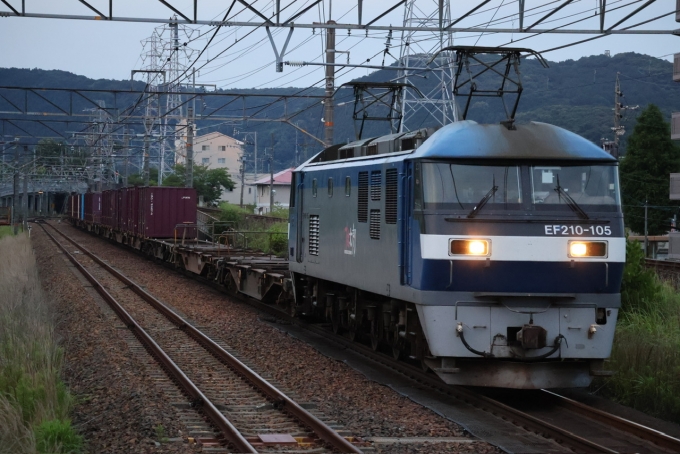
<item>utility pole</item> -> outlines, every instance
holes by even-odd
[[[622,117],[621,111],[623,107],[622,102],[621,104],[620,99],[623,95],[620,89],[619,74],[617,71],[615,91],[615,103],[614,128],[613,128],[615,136],[614,139],[614,149],[612,154],[616,157],[618,157],[619,151],[619,137],[625,132],[620,124],[620,120]],[[645,247],[645,254],[646,252],[646,245]]]
[[[244,136],[244,140],[247,140],[248,135],[252,135],[254,139],[254,180],[252,181],[257,181],[258,177],[257,160],[257,131],[249,132],[235,130],[234,135],[242,134]],[[255,185],[253,196],[254,205],[257,206],[257,188]],[[244,157],[243,164],[245,170],[245,165],[246,161]]]
[[[12,220],[11,223],[13,227],[13,232],[15,235],[18,234],[18,223],[19,201],[19,180],[20,176],[18,168],[19,168],[19,149],[17,144],[15,142],[14,172],[13,179],[13,186],[12,209],[11,216]]]
[[[240,173],[241,188],[240,189],[240,208],[244,207],[243,206],[244,186],[245,176],[246,158],[244,153],[242,153],[240,160],[241,160]]]
[[[644,224],[644,255],[647,259],[648,241],[648,201],[646,198],[644,209],[645,207]]]
[[[271,151],[268,158],[269,163],[270,177],[270,183],[269,187],[270,197],[270,211],[269,209],[270,215],[273,210],[274,204],[274,198],[273,183],[274,179],[273,172],[273,166],[274,144],[274,135],[272,132],[271,137]]]
[[[23,188],[21,201],[22,219],[22,229],[25,233],[27,230],[27,225],[28,203],[28,175],[27,170],[24,170],[23,175]]]
[[[128,125],[125,125],[124,134],[124,151],[125,155],[124,164],[123,187],[128,187],[129,166],[130,146],[130,142],[129,129]]]
[[[193,123],[194,107],[188,107],[187,130],[186,160],[186,164],[185,187],[189,188],[193,187],[193,165],[194,161],[193,150]]]
[[[150,158],[149,153],[149,138],[148,127],[144,134],[143,157],[143,168],[142,172],[143,182],[144,186],[149,186],[150,179],[149,168],[149,162]]]
[[[326,84],[324,106],[324,125],[325,129],[324,140],[326,146],[330,147],[333,143],[334,130],[333,107],[334,79],[335,73],[335,28],[328,28],[326,31],[326,80]],[[335,21],[329,20],[327,24],[335,24]]]

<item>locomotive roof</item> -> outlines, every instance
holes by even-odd
[[[414,152],[412,158],[457,158],[480,159],[524,159],[617,161],[611,155],[585,138],[559,127],[545,123],[537,122],[522,125],[518,123],[515,130],[509,130],[501,124],[482,124],[469,120],[453,122],[437,131]]]

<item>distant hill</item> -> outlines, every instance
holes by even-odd
[[[551,123],[575,132],[598,144],[601,138],[612,138],[615,79],[618,72],[625,105],[643,108],[650,103],[656,104],[670,121],[671,111],[680,110],[680,83],[672,82],[672,63],[642,54],[624,53],[610,57],[599,55],[561,62],[549,62],[549,68],[544,68],[534,59],[524,60],[520,68],[524,90],[517,114],[518,122],[539,121]],[[236,125],[204,121],[198,123],[199,133],[217,131],[232,135],[235,127],[243,131],[258,131],[259,161],[266,148],[274,148],[276,169],[286,168],[295,162],[296,132],[291,126],[277,122],[250,121],[246,124]],[[0,68],[0,85],[6,86],[124,90],[130,89],[131,81],[95,80],[63,71],[32,69]],[[276,99],[275,95],[299,93],[303,88],[233,90],[271,96],[252,100],[243,106],[240,100],[225,108],[224,113],[239,114],[245,108],[249,114],[257,113],[257,119],[278,118],[283,114],[283,102],[268,108],[261,108]],[[312,100],[302,98],[289,101],[286,108],[288,113],[302,111],[291,120],[315,136],[323,138],[323,107]],[[481,122],[496,122],[504,117],[496,98],[473,99],[468,118]],[[335,141],[342,142],[355,139],[352,121],[352,103],[335,108]],[[322,148],[319,143],[297,132],[298,160],[310,157]],[[386,81],[395,78],[396,70],[379,70],[359,79],[366,81]],[[38,136],[55,135],[38,123],[20,123],[21,127]],[[388,133],[387,123],[367,125],[365,137]],[[632,131],[637,110],[626,110],[622,122],[628,131]],[[115,101],[120,108],[136,102],[136,96],[120,95]],[[74,112],[92,108],[92,104],[75,96]],[[424,116],[415,120],[416,125],[406,125],[412,128],[435,125],[432,119]],[[423,92],[434,83],[433,79],[416,78],[416,84]],[[314,88],[303,90],[307,95],[322,95],[323,89]],[[485,76],[478,79],[479,84],[497,84],[498,79],[492,80]],[[5,122],[3,134],[15,134],[12,124]],[[114,106],[114,97],[102,94],[107,107]],[[11,110],[5,99],[0,98],[0,111]],[[204,106],[208,109],[219,107],[215,98]],[[56,123],[51,126],[57,130],[69,128],[65,125]],[[133,86],[139,90],[145,85],[137,81]],[[0,95],[10,97],[6,90],[0,90]],[[340,93],[344,97],[352,93],[348,90]],[[621,143],[625,152],[626,135]]]

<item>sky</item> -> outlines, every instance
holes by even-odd
[[[13,17],[0,17],[0,67],[58,69],[93,78],[130,79],[131,71],[165,64],[161,60],[153,61],[149,44],[142,46],[154,33],[161,34],[162,24]],[[180,40],[187,43],[180,55],[181,61],[196,62],[198,83],[212,84],[223,89],[322,86],[324,71],[322,66],[285,66],[282,73],[275,72],[274,53],[264,28],[224,26],[206,49],[207,40],[214,34],[215,27],[207,26],[181,26]],[[680,38],[670,35],[613,35],[543,54],[547,60],[560,61],[609,52],[613,54],[632,51],[671,60],[675,52],[680,52]],[[384,54],[388,41],[388,31],[349,31],[340,29],[337,33],[337,61],[361,64],[370,58],[370,64],[392,64],[399,56],[403,39],[400,32],[394,31],[389,41],[388,53]],[[582,34],[569,34],[467,33],[458,31],[451,36],[455,45],[497,46],[507,44],[543,51],[595,36]],[[456,27],[482,27],[515,29],[519,26],[517,0],[492,0],[473,15],[458,23]],[[536,28],[552,28],[575,22],[569,29],[592,30],[600,26],[596,13],[599,0],[575,0]],[[323,36],[319,30],[297,27],[293,32],[284,60],[322,62]],[[324,0],[295,21],[300,25],[326,21],[329,17],[343,24],[358,22],[356,0]],[[159,1],[113,0],[114,16],[168,18],[173,13]],[[76,0],[25,0],[28,13],[79,15],[92,15],[92,11]],[[607,0],[606,28],[644,4],[646,0]],[[632,25],[674,11],[674,0],[658,0],[623,24]],[[525,26],[534,22],[560,4],[563,0],[526,0]],[[199,0],[199,19],[220,20],[230,3],[223,0]],[[364,0],[363,24],[395,5],[397,0]],[[647,30],[674,30],[680,28],[673,14],[635,28]],[[420,34],[413,39],[412,48],[429,53],[440,46],[430,35]],[[336,86],[374,70],[358,68],[337,70]],[[482,0],[451,0],[452,17],[459,17]],[[404,7],[400,6],[375,24],[400,26],[404,20]],[[237,3],[232,11],[233,21],[249,22],[261,20]],[[417,0],[414,5],[418,17],[430,15],[438,1]],[[172,5],[189,16],[194,0],[167,0]],[[297,0],[282,15],[282,19],[312,3],[312,0]],[[288,33],[288,29],[271,29],[278,50],[282,47]],[[249,0],[262,11],[271,14],[275,0]],[[104,12],[108,10],[109,0],[89,0],[90,4]],[[17,9],[21,6],[21,0],[6,0]],[[0,2],[0,13],[10,10]],[[281,5],[289,5],[291,1],[282,0]]]

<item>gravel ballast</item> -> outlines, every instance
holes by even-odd
[[[329,420],[337,421],[347,433],[357,437],[410,438],[407,444],[375,444],[378,452],[459,452],[482,453],[499,452],[496,448],[484,442],[423,443],[421,437],[453,438],[466,436],[459,426],[386,387],[371,381],[345,364],[323,356],[310,346],[259,320],[257,312],[247,305],[230,300],[227,296],[101,239],[62,224],[57,227],[141,285],[162,301],[184,314],[195,324],[226,343],[260,373],[266,374],[286,390],[293,391],[298,402],[313,404]],[[78,400],[73,417],[74,426],[85,436],[88,452],[196,452],[202,449],[185,441],[189,433],[178,417],[175,409],[149,377],[124,338],[124,326],[83,287],[83,283],[71,270],[63,256],[39,228],[33,228],[33,241],[45,290],[57,303],[59,318],[58,332],[62,339],[66,360],[65,379]],[[172,441],[165,441],[159,432]]]

